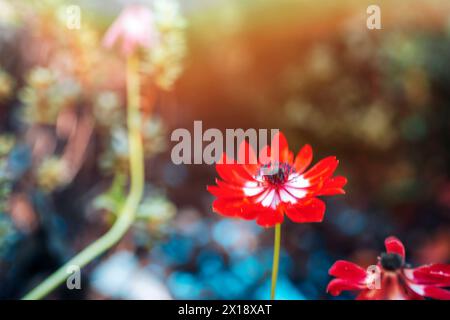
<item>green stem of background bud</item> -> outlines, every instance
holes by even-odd
[[[139,61],[137,55],[131,55],[127,61],[127,113],[130,171],[130,191],[122,209],[118,214],[118,217],[111,229],[104,235],[86,248],[60,268],[35,288],[22,298],[26,300],[34,300],[43,298],[65,281],[70,274],[68,272],[71,266],[83,267],[99,256],[118,242],[126,233],[135,219],[136,213],[143,195],[144,185],[144,162],[143,147],[141,131],[140,96]]]

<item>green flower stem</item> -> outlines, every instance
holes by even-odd
[[[281,224],[277,224],[275,227],[274,247],[273,262],[272,271],[271,292],[271,300],[275,300],[275,295],[277,280],[278,275],[279,259],[280,250],[281,230]]]
[[[34,300],[43,298],[65,281],[69,275],[67,271],[70,266],[74,266],[83,267],[117,243],[126,233],[135,219],[135,214],[142,199],[144,186],[144,166],[143,149],[141,131],[140,100],[139,61],[136,55],[132,55],[127,62],[127,101],[128,105],[127,110],[128,138],[129,142],[130,172],[131,177],[130,184],[130,190],[124,205],[118,215],[118,217],[111,229],[105,234],[86,248],[60,268],[34,289],[22,298],[25,300]]]

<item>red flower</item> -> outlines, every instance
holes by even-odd
[[[245,141],[241,144],[237,161],[228,158],[225,153],[216,165],[217,171],[222,180],[216,179],[217,186],[208,186],[208,191],[218,198],[213,202],[213,211],[225,216],[251,220],[255,219],[258,224],[265,227],[273,226],[283,221],[284,213],[293,221],[298,223],[315,222],[322,222],[325,210],[325,203],[315,196],[345,194],[343,187],[347,181],[345,177],[332,177],[339,161],[334,157],[328,157],[322,160],[310,169],[306,171],[312,160],[312,150],[309,145],[305,145],[296,156],[295,161],[293,154],[288,148],[287,140],[281,132],[273,138],[271,147],[267,146],[261,150],[259,157],[257,158],[251,146]],[[273,142],[278,141],[278,146]],[[270,174],[272,168],[274,173]]]
[[[361,291],[356,299],[363,300],[410,300],[423,299],[425,297],[448,300],[450,299],[450,291],[444,290],[443,287],[450,287],[450,265],[440,264],[425,265],[417,268],[411,268],[405,265],[405,250],[403,245],[396,237],[390,237],[385,240],[386,253],[382,253],[376,268],[379,271],[375,273],[369,272],[357,265],[346,261],[337,261],[330,269],[329,274],[336,277],[329,284],[327,288],[328,292],[335,296],[339,295],[343,291],[348,290]],[[376,281],[374,276],[378,273],[378,289],[376,286]]]

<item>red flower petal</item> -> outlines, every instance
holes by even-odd
[[[401,241],[395,237],[393,236],[389,237],[385,240],[386,253],[395,253],[399,255],[404,259],[405,257],[405,249]]]
[[[450,286],[450,265],[440,264],[432,264],[423,266],[413,269],[405,269],[404,272],[406,277],[416,284],[424,284],[438,286]]]
[[[365,288],[366,287],[362,284],[361,284],[343,279],[334,279],[328,284],[327,288],[327,292],[334,296],[339,296],[342,291],[355,290],[360,290]]]
[[[342,188],[347,184],[347,180],[345,177],[341,176],[336,176],[338,177],[333,177],[329,179],[325,182],[323,187],[326,188]]]
[[[234,182],[240,184],[242,184],[242,179],[238,181],[235,181],[236,179],[235,175],[233,171],[234,165],[234,159],[229,158],[226,154],[225,152],[222,156],[220,161],[216,163],[216,170],[221,178],[226,181],[230,182]]]
[[[300,150],[295,159],[294,166],[296,172],[300,174],[304,172],[309,165],[311,164],[313,157],[313,152],[311,147],[308,143]]]
[[[450,300],[450,291],[440,288],[432,286],[425,286],[423,289],[423,296],[425,296],[431,298],[442,300]]]
[[[238,153],[238,158],[241,164],[249,164],[249,163],[253,164],[257,164],[257,158],[252,146],[246,141],[244,140],[240,145]]]
[[[364,281],[367,275],[366,270],[363,268],[353,263],[344,260],[336,261],[329,271],[329,274],[338,278],[341,278],[349,281],[358,282]]]
[[[288,144],[286,139],[283,133],[279,132],[276,133],[272,139],[271,146],[272,153],[271,156],[272,161],[281,163],[282,162],[286,162],[290,163],[292,162],[292,158],[291,153],[289,150]]]
[[[323,219],[326,207],[324,202],[316,198],[307,198],[309,199],[299,200],[295,205],[289,204],[286,205],[286,213],[289,218],[293,221],[298,223],[315,222],[321,222]]]
[[[271,227],[275,226],[275,225],[283,222],[284,217],[283,213],[279,210],[275,210],[270,208],[266,208],[261,206],[258,211],[257,224],[263,227]]]
[[[248,220],[252,220],[256,218],[258,213],[257,211],[253,209],[253,205],[250,205],[243,200],[236,200],[224,199],[218,198],[213,203],[213,211],[227,217],[237,217]]]
[[[326,189],[323,189],[319,191],[316,195],[319,196],[326,196],[341,195],[346,193],[344,189],[338,188],[330,188]]]
[[[247,198],[249,201],[259,196],[267,189],[262,186],[256,185],[255,187],[247,186],[245,187],[248,192],[252,191],[251,192],[251,196],[245,194],[242,186],[239,186],[225,182],[219,179],[216,179],[216,183],[219,190],[212,188],[210,191],[208,186],[207,188],[210,192],[214,195],[218,197],[227,198]]]
[[[339,162],[334,156],[330,156],[320,161],[309,170],[305,173],[303,175],[304,178],[310,181],[310,183],[316,183],[320,180],[325,180],[332,176],[332,175],[336,169]]]
[[[252,147],[248,142],[244,140],[241,144],[239,148],[238,155],[239,164],[243,165],[243,167],[250,173],[248,174],[254,175],[256,174],[259,166],[258,167],[258,162],[257,157]]]
[[[215,186],[207,186],[207,189],[210,193],[219,198],[241,198],[241,199],[245,196],[242,190],[243,189],[234,189],[226,188]]]
[[[256,180],[250,174],[244,167],[243,165],[238,164],[234,163],[235,161],[231,159],[224,155],[219,163],[216,164],[216,169],[219,175],[224,181],[241,186],[245,185],[246,183],[250,181],[254,182]]]
[[[347,181],[346,177],[338,176],[336,176],[338,177],[333,177],[325,181],[322,188],[321,189],[317,194],[318,195],[328,195],[345,194],[345,190],[341,189],[346,185]]]
[[[266,145],[260,150],[259,157],[259,163],[262,165],[266,165],[270,163],[271,159],[271,150],[270,146]]]
[[[380,289],[364,290],[356,297],[356,300],[382,300],[385,295],[385,289],[384,291],[381,287]]]

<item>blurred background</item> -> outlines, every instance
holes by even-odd
[[[282,250],[277,299],[333,299],[326,291],[329,267],[340,258],[367,266],[375,262],[386,236],[395,235],[405,243],[408,263],[415,265],[433,262],[450,263],[450,2],[446,0],[415,0],[375,1],[381,8],[382,30],[367,30],[367,7],[374,1],[240,0],[182,0],[178,9],[174,1],[140,1],[154,7],[167,41],[143,61],[142,92],[145,125],[143,134],[146,154],[146,192],[135,224],[120,243],[82,270],[82,290],[67,290],[64,285],[47,297],[53,299],[269,299],[273,230],[260,228],[252,222],[224,219],[211,211],[212,196],[205,189],[217,176],[213,165],[174,165],[170,158],[170,133],[177,128],[193,129],[193,120],[203,120],[203,128],[281,128],[295,153],[305,143],[312,144],[316,160],[332,154],[340,159],[338,174],[348,177],[347,195],[325,199],[328,209],[322,224],[295,224],[285,219],[282,235]],[[126,138],[124,65],[122,56],[101,46],[102,35],[124,6],[137,1],[110,1],[0,0],[0,299],[19,299],[58,267],[108,230],[127,192],[127,142]],[[81,28],[67,28],[67,8],[72,4],[81,7]],[[338,299],[354,298],[349,293]]]

